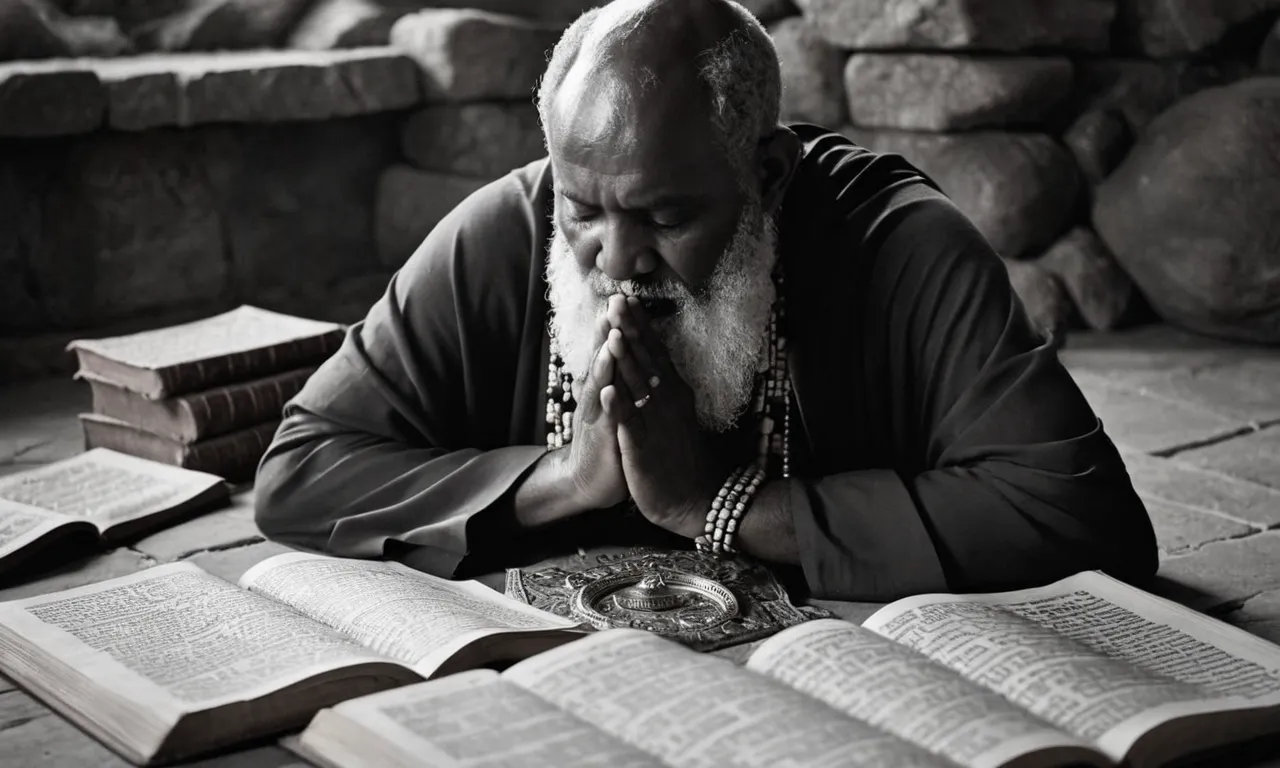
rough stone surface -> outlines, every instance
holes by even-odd
[[[116,19],[98,16],[90,17],[71,17],[60,13],[49,19],[49,27],[64,43],[70,57],[108,57],[134,54],[136,48],[134,42],[124,33]]]
[[[91,408],[90,392],[85,384],[67,377],[52,381],[26,382],[6,387],[0,400],[0,465],[10,465],[18,462],[34,465],[55,461],[72,456],[83,450],[83,435],[76,420],[65,418],[68,412],[72,414]]]
[[[1000,254],[1008,259],[1039,253],[1063,233],[1071,222],[1081,186],[1078,170],[1069,152],[1053,138],[1038,134],[986,132],[940,135],[901,131],[885,131],[850,128],[844,131],[853,141],[874,151],[900,154],[930,176],[972,221]]]
[[[0,64],[0,137],[44,137],[88,132],[101,125],[105,112],[105,95],[96,74],[75,61],[59,60],[35,63],[19,62]]]
[[[1073,315],[1071,300],[1059,280],[1037,261],[1020,261],[1005,259],[1004,263],[1008,271],[1011,286],[1020,300],[1033,327],[1045,338],[1055,336],[1068,329]]]
[[[1072,375],[1109,435],[1122,448],[1151,453],[1164,453],[1208,440],[1232,434],[1243,428],[1239,422],[1191,405],[1163,399],[1115,386],[1101,375],[1076,370]]]
[[[739,4],[751,11],[762,23],[767,23],[796,14],[798,10],[791,0],[739,0]]]
[[[1147,498],[1143,501],[1153,525],[1160,550],[1165,554],[1178,554],[1199,548],[1207,543],[1244,537],[1257,530],[1246,524],[1210,514],[1168,501]]]
[[[1116,25],[1122,49],[1143,54],[1155,58],[1173,57],[1200,52],[1216,44],[1237,24],[1263,15],[1269,11],[1280,10],[1280,3],[1276,0],[1119,0]]]
[[[1063,141],[1075,158],[1085,180],[1092,187],[1102,182],[1123,159],[1133,144],[1134,135],[1123,115],[1117,110],[1093,110],[1083,114],[1064,132]]]
[[[1192,450],[1178,456],[1181,461],[1274,488],[1280,488],[1280,427],[1272,427],[1242,436],[1236,439]]]
[[[146,555],[159,562],[172,562],[205,550],[229,549],[263,541],[263,536],[255,525],[252,492],[237,494],[230,506],[209,512],[186,522],[180,526],[165,528],[130,544],[130,548]]]
[[[1073,336],[1070,345],[1060,351],[1061,360],[1073,372],[1087,372],[1123,383],[1135,380],[1144,382],[1154,377],[1174,373],[1181,370],[1234,365],[1271,365],[1280,359],[1280,350],[1261,346],[1229,342],[1189,332],[1165,323],[1150,323],[1106,333],[1084,333]]]
[[[1028,125],[1036,123],[1069,92],[1072,79],[1072,63],[1064,57],[1004,57],[937,54],[897,54],[858,53],[848,57],[843,74],[852,124],[863,127],[937,131]]]
[[[825,36],[839,47],[856,50],[892,48],[897,49],[932,50],[1024,51],[1030,49],[1055,49],[1097,53],[1105,51],[1109,43],[1109,29],[1115,14],[1114,0],[1077,0],[1073,2],[1046,1],[1011,3],[1000,0],[805,0],[800,4],[805,14],[816,21]]]
[[[488,182],[482,179],[424,172],[401,164],[386,169],[379,181],[376,204],[376,234],[378,255],[383,267],[397,268],[409,258],[435,226],[467,197]]]
[[[42,235],[29,266],[51,321],[57,326],[76,327],[188,302],[198,302],[223,293],[228,275],[222,227],[206,177],[206,165],[193,149],[191,136],[168,133],[143,136],[117,133],[103,133],[82,139],[71,145],[64,165],[43,200]]]
[[[1135,490],[1145,499],[1166,501],[1223,517],[1248,522],[1261,527],[1274,527],[1280,525],[1280,490],[1200,468],[1185,462],[1182,456],[1166,459],[1135,452],[1124,454],[1124,460]]]
[[[404,4],[383,2],[379,0],[318,0],[309,7],[288,35],[288,47],[300,49],[327,49],[385,45],[389,42],[391,28],[399,18],[412,10]]]
[[[1258,58],[1256,64],[1257,73],[1261,75],[1275,75],[1280,76],[1280,18],[1278,18],[1259,49]]]
[[[262,541],[244,546],[201,552],[186,559],[212,574],[230,582],[234,583],[252,566],[272,556],[294,551],[283,545],[269,541]]]
[[[42,59],[70,55],[70,51],[62,39],[52,30],[38,11],[36,5],[25,0],[7,0],[0,4],[0,61]]]
[[[62,147],[45,144],[38,147],[25,146],[26,142],[0,140],[0,336],[15,332],[32,332],[45,328],[46,320],[40,300],[28,276],[28,255],[39,239],[41,230],[40,203],[44,188],[53,174]],[[6,365],[0,361],[0,369]]]
[[[226,51],[276,47],[311,0],[204,0],[186,6],[177,12],[157,19],[133,30],[133,38],[143,50],[175,51]]]
[[[1280,144],[1280,77],[1265,77],[1205,91],[1188,98],[1153,122],[1117,170],[1097,190],[1093,213],[1094,226],[1154,308],[1165,319],[1200,332],[1232,338],[1273,343],[1280,341],[1280,230],[1274,225],[1280,218],[1280,157],[1273,149]]]
[[[1187,554],[1166,559],[1161,564],[1160,575],[1191,590],[1184,602],[1192,608],[1203,611],[1212,611],[1272,590],[1280,589],[1280,571],[1274,564],[1280,561],[1280,532],[1268,531],[1237,540],[1211,543]]]
[[[1079,315],[1088,327],[1097,330],[1108,330],[1118,325],[1128,309],[1133,292],[1132,281],[1120,267],[1094,232],[1086,227],[1076,227],[1061,238],[1036,261],[1058,278],[1069,295]]]
[[[1176,370],[1144,381],[1141,388],[1155,396],[1186,402],[1256,427],[1280,422],[1280,359],[1259,356],[1259,358]]]
[[[230,291],[244,297],[277,287],[325,286],[332,281],[377,269],[374,229],[374,209],[379,176],[398,156],[394,119],[389,116],[373,115],[358,118],[276,126],[209,127],[203,134],[209,178],[230,256]]]
[[[32,579],[0,590],[0,602],[65,590],[131,574],[151,566],[155,563],[139,553],[126,549],[115,549],[105,553],[53,566]]]
[[[1268,592],[1246,600],[1241,607],[1222,617],[1227,621],[1246,630],[1251,634],[1261,637],[1273,643],[1280,644],[1280,590]]]
[[[802,17],[790,17],[769,27],[779,58],[782,83],[782,112],[784,120],[810,122],[825,126],[839,126],[848,120],[847,103],[843,77],[845,55],[825,41],[811,22]]]
[[[537,111],[533,103],[512,103],[484,103],[429,106],[414,113],[405,121],[401,132],[404,155],[411,164],[423,170],[492,179],[546,155]]]
[[[1132,132],[1139,133],[1157,116],[1179,100],[1205,88],[1223,85],[1238,79],[1244,74],[1232,67],[1220,66],[1201,62],[1157,61],[1111,58],[1084,58],[1076,61],[1073,92],[1060,108],[1058,118],[1064,129],[1077,117],[1089,111],[1114,110],[1123,114]]]
[[[387,48],[369,48],[347,51],[319,52],[301,51],[259,51],[228,54],[182,54],[143,56],[97,62],[95,68],[108,93],[108,118],[113,129],[134,130],[167,125],[188,126],[212,122],[269,122],[315,120],[402,109],[419,103],[422,95],[416,68],[411,60]]]
[[[515,99],[530,99],[538,80],[545,69],[547,56],[563,32],[563,25],[529,20],[468,9],[432,9],[404,16],[392,28],[391,45],[412,57],[422,67],[428,97],[453,101]]]

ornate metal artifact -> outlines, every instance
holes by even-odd
[[[667,551],[637,548],[620,555],[599,555],[598,564],[580,569],[550,567],[532,571],[508,570],[506,594],[529,604],[579,621],[594,628],[631,627],[662,635],[704,652],[757,640],[809,619],[831,615],[822,610],[794,607],[773,574],[761,564],[744,558],[724,558],[697,551]]]

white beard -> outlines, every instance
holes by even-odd
[[[655,329],[666,345],[674,367],[693,391],[698,423],[706,431],[723,432],[734,426],[752,397],[756,373],[767,364],[765,345],[768,319],[777,293],[771,276],[777,258],[775,222],[763,214],[757,203],[744,208],[731,241],[716,266],[704,295],[697,296],[681,283],[657,285],[611,280],[596,270],[583,270],[561,232],[554,231],[547,264],[548,298],[553,309],[552,329],[566,369],[573,377],[577,391],[597,350],[592,346],[595,322],[605,313],[608,296],[614,293],[672,300],[678,309],[673,315],[654,321]]]

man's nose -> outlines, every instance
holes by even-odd
[[[599,250],[596,255],[595,266],[610,279],[620,281],[632,279],[651,273],[658,268],[659,260],[650,238],[636,224],[620,221],[610,225],[601,236]]]

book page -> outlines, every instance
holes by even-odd
[[[451,768],[507,766],[523,768],[660,768],[663,764],[651,756],[608,735],[487,670],[465,672],[432,681],[345,701],[333,708],[345,718],[360,723],[381,741],[393,743],[401,753],[414,755],[417,764]],[[305,741],[322,734],[305,734]]]
[[[571,714],[677,768],[721,768],[725,766],[806,766],[813,768],[840,766],[954,766],[950,762],[839,713],[825,704],[719,657],[696,653],[673,642],[640,630],[616,629],[597,633],[523,661],[504,672],[505,678]]]
[[[153,462],[98,447],[68,459],[0,479],[0,498],[92,522],[101,529],[117,523],[141,518],[171,509],[192,499],[222,482],[220,477]]]
[[[158,711],[187,712],[260,696],[325,671],[362,662],[387,662],[381,657],[288,608],[241,589],[190,564],[180,563],[154,567],[133,575],[70,590],[0,604],[0,623],[101,685],[128,698],[151,703]]]
[[[184,363],[214,359],[343,330],[341,325],[278,313],[250,306],[243,306],[233,310],[201,320],[133,334],[108,338],[75,340],[69,348],[74,350],[81,349],[124,364],[143,369],[160,369]]]
[[[244,574],[240,585],[273,598],[385,655],[410,665],[426,677],[463,646],[486,636],[506,632],[570,629],[578,626],[575,622],[532,608],[474,582],[457,582],[436,578],[394,562],[343,558],[290,552],[261,562]]]
[[[925,654],[1006,697],[1060,727],[1096,743],[1116,760],[1149,728],[1178,716],[1280,703],[1280,650],[1258,638],[1091,571],[1042,588],[994,595],[921,595],[896,602],[869,618],[866,627]]]
[[[856,625],[838,620],[815,620],[798,625],[773,636],[753,652],[746,667],[829,704],[840,711],[971,768],[995,768],[1021,755],[1053,747],[1093,751],[1090,745],[1059,730],[992,691],[982,687],[917,652]],[[1110,764],[1101,753],[1093,754],[1095,765]],[[1090,757],[1080,753],[1081,762]]]
[[[64,525],[68,522],[66,518],[51,513],[45,510],[5,499],[0,497],[0,558],[14,553],[31,544],[55,529]]]

